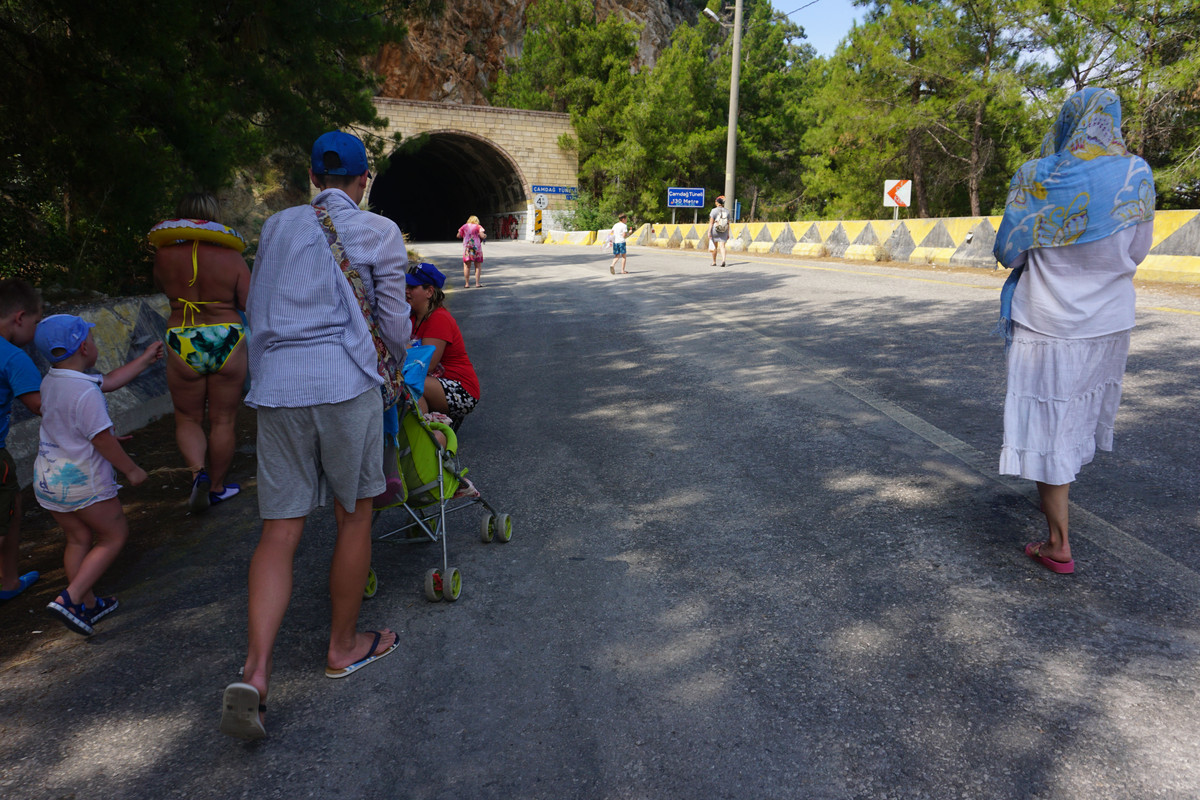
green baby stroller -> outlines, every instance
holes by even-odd
[[[509,515],[498,513],[466,477],[467,469],[460,466],[457,457],[457,436],[448,424],[423,415],[410,397],[406,396],[386,413],[394,416],[385,427],[385,472],[389,488],[374,500],[376,521],[383,509],[403,508],[402,523],[397,527],[374,538],[378,541],[391,540],[406,543],[441,543],[442,566],[429,569],[424,577],[424,593],[430,601],[456,601],[461,594],[461,575],[458,568],[449,566],[446,517],[451,513],[478,505],[487,512],[481,523],[480,538],[484,543],[510,541],[512,534],[512,520]],[[372,567],[364,595],[371,598],[377,590],[377,575]]]

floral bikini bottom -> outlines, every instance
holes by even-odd
[[[166,338],[166,346],[178,355],[193,371],[202,376],[215,373],[222,369],[237,346],[244,337],[244,326],[239,323],[226,323],[222,324],[198,325],[168,328]]]

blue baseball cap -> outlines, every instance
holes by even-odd
[[[361,139],[351,134],[338,131],[330,131],[320,136],[314,143],[311,156],[311,166],[314,174],[321,175],[326,174],[348,176],[362,175],[368,172],[368,165],[365,147]],[[326,153],[335,153],[340,159],[341,167],[326,169],[324,157]]]
[[[406,281],[409,286],[415,286],[433,285],[440,289],[444,287],[445,277],[433,264],[423,262],[411,267],[406,274]]]
[[[58,363],[74,355],[85,340],[94,324],[77,316],[62,314],[47,317],[40,321],[35,331],[34,343],[38,350],[52,364]]]

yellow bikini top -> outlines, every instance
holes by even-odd
[[[192,301],[182,298],[176,298],[183,306],[183,326],[195,325],[195,317],[201,310],[198,306],[215,303],[219,301]],[[193,240],[192,257],[193,275],[191,280],[189,281],[188,286],[194,286],[198,276],[198,248],[200,240]],[[191,316],[191,322],[187,321],[189,313]]]

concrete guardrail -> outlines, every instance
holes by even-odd
[[[999,267],[992,255],[999,216],[931,219],[733,223],[728,247],[732,251],[835,258],[858,261],[888,261],[995,269]],[[1200,211],[1157,211],[1151,253],[1138,269],[1138,278],[1155,281],[1200,284]],[[627,238],[630,244],[682,249],[707,250],[707,224],[644,224]],[[603,243],[608,231],[563,232],[550,231],[545,242],[553,244],[589,245]]]

